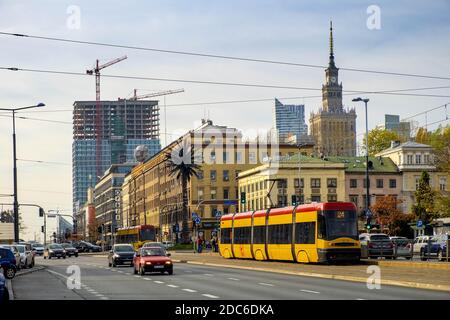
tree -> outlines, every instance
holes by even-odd
[[[375,215],[376,218],[381,225],[386,226],[389,230],[389,235],[396,236],[412,237],[412,232],[411,228],[408,223],[412,221],[414,217],[410,214],[405,214],[400,210],[398,206],[403,202],[392,195],[386,196],[377,198],[375,204],[371,206],[371,210]]]
[[[436,198],[436,210],[439,214],[440,219],[441,218],[450,218],[450,195],[447,193],[439,193]]]
[[[13,223],[14,221],[14,212],[11,210],[5,210],[0,213],[0,222],[3,223]],[[21,213],[19,211],[19,231],[23,231],[26,230],[26,226],[24,225]]]
[[[405,140],[395,132],[390,130],[376,128],[369,131],[368,137],[369,145],[369,155],[372,156],[390,147],[391,141],[399,141],[403,142]],[[366,145],[366,139],[364,136],[364,150]]]
[[[181,180],[182,196],[182,243],[189,244],[188,213],[188,183],[193,176],[198,177],[198,171],[200,170],[200,166],[194,163],[195,156],[191,144],[186,140],[184,140],[180,143],[171,152],[166,154],[165,159],[169,172],[169,176],[176,176],[176,180]]]
[[[427,224],[437,217],[435,210],[435,199],[436,193],[431,189],[430,182],[430,178],[428,172],[422,171],[421,177],[419,181],[419,185],[415,193],[415,203],[413,206],[413,211],[415,215],[417,220],[422,220],[424,224]]]

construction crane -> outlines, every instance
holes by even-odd
[[[101,65],[99,65],[99,59],[96,60],[96,64],[94,68],[89,70],[86,70],[86,74],[91,75],[95,74],[96,92],[96,107],[95,124],[96,146],[96,174],[98,178],[103,174],[102,169],[102,145],[101,147],[102,139],[102,113],[100,93],[100,70],[110,66],[119,62],[123,60],[127,59],[127,55],[120,57]]]

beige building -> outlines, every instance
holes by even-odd
[[[246,193],[246,204],[240,204],[240,212],[245,211],[265,209],[274,206],[278,207],[289,206],[293,204],[293,200],[298,203],[345,201],[345,164],[332,162],[321,159],[308,156],[302,156],[294,155],[281,161],[277,167],[267,163],[243,172],[239,173],[239,190]]]
[[[194,148],[194,161],[200,165],[199,178],[193,177],[188,184],[189,204],[189,227],[192,231],[191,215],[193,211],[201,217],[200,231],[204,233],[205,239],[209,240],[211,233],[217,226],[216,212],[220,214],[236,211],[239,196],[238,189],[237,177],[240,172],[253,168],[265,162],[274,161],[280,157],[300,153],[311,154],[313,150],[313,145],[302,146],[300,150],[296,145],[281,145],[262,142],[243,142],[241,132],[234,128],[215,125],[209,120],[204,120],[200,127],[190,131],[166,147],[147,161],[135,167],[130,174],[126,176],[122,189],[123,226],[146,224],[155,225],[158,229],[158,235],[165,239],[175,240],[175,234],[181,231],[182,215],[182,197],[181,182],[174,176],[169,175],[166,158],[177,146],[183,140],[188,141]]]
[[[330,26],[330,46],[329,67],[325,70],[326,76],[326,82],[322,87],[322,106],[317,113],[311,113],[310,120],[310,134],[315,138],[315,150],[317,155],[322,154],[325,156],[356,156],[356,113],[354,109],[344,110],[342,102],[342,84],[338,80],[338,73],[339,69],[335,65],[333,49],[333,43],[332,26]]]
[[[410,141],[404,143],[392,142],[391,147],[377,154],[376,156],[389,157],[397,165],[399,170],[402,174],[402,192],[403,208],[405,212],[412,212],[412,206],[415,202],[415,198],[414,194],[418,187],[422,171],[427,171],[430,176],[430,185],[434,191],[449,193],[449,188],[450,174],[447,172],[441,172],[437,171],[436,167],[433,163],[433,151],[431,146]]]

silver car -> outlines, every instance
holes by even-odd
[[[34,255],[32,251],[30,246],[19,244],[18,244],[14,246],[18,249],[20,256],[20,262],[21,268],[30,268],[34,267],[35,262],[34,259]]]

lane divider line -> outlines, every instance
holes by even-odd
[[[307,293],[318,294],[320,294],[320,292],[310,290],[306,290],[302,289],[300,291]]]
[[[188,289],[181,289],[184,291],[192,293],[198,292],[196,290]]]
[[[266,286],[270,286],[273,287],[274,285],[273,284],[265,283],[258,283],[258,284]]]
[[[218,299],[219,297],[214,295],[208,294],[202,294],[203,296],[215,299]]]

